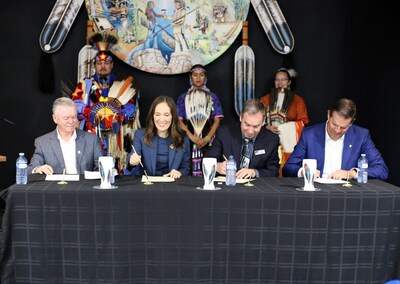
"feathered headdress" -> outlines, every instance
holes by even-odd
[[[95,58],[96,61],[112,61],[112,56],[110,50],[112,46],[118,42],[118,39],[114,36],[109,34],[95,33],[89,40],[89,42],[98,52]]]

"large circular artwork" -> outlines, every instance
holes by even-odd
[[[224,53],[234,41],[241,31],[242,21],[246,19],[249,10],[250,0],[104,0],[85,0],[87,10],[89,17],[93,22],[96,30],[100,32],[112,33],[120,40],[114,45],[111,51],[119,58],[128,64],[143,71],[159,74],[178,74],[188,72],[193,64],[201,64],[206,65],[216,59]]]

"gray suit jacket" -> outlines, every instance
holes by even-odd
[[[28,174],[31,174],[34,168],[46,164],[52,167],[55,174],[60,174],[64,171],[65,165],[60,143],[57,137],[57,131],[55,130],[35,139],[35,151],[28,167]],[[84,170],[93,171],[98,170],[98,158],[103,155],[99,139],[97,136],[91,133],[77,129],[76,131],[77,135],[76,140],[76,155],[77,169],[79,174],[84,174]]]

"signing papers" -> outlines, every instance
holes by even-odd
[[[343,184],[347,182],[348,181],[343,180],[339,180],[327,178],[317,178],[313,180],[315,181],[314,182],[320,183],[323,184]]]
[[[142,182],[174,182],[175,180],[175,179],[171,177],[157,176],[150,176],[146,177],[146,175],[143,175],[141,181]]]
[[[66,175],[60,174],[54,174],[50,175],[46,175],[45,181],[79,181],[79,175],[77,174],[64,174]]]

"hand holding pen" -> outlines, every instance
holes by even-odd
[[[227,159],[225,155],[223,154],[222,154],[224,161],[222,162],[217,163],[217,172],[222,175],[226,175],[226,165]]]
[[[131,156],[130,159],[129,163],[134,166],[135,166],[139,163],[140,163],[141,167],[142,167],[147,180],[147,184],[151,184],[151,182],[150,181],[147,173],[144,166],[141,161],[141,156],[138,155],[133,145],[131,145],[132,148],[134,152]],[[131,163],[132,157],[135,156],[133,160],[136,162],[137,161],[139,162],[137,163],[135,164]]]
[[[136,151],[134,150],[134,153],[130,156],[129,163],[131,166],[135,166],[139,164],[141,164],[141,155],[138,155]],[[134,149],[133,146],[131,147]]]

